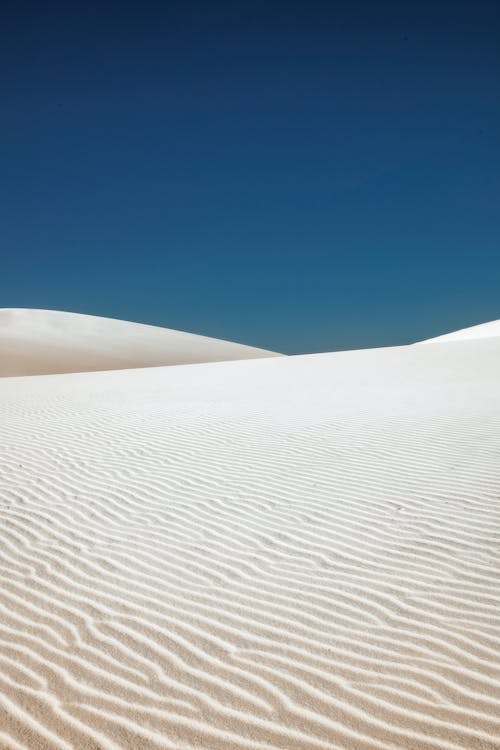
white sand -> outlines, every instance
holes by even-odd
[[[490,322],[470,327],[428,339],[418,343],[449,342],[483,338],[496,337],[500,337],[500,320],[496,320]]]
[[[340,749],[491,750],[500,748],[499,516],[500,498],[500,336],[421,346],[135,370],[1,379],[0,396],[0,748],[20,750],[144,750],[335,750]]]
[[[106,318],[59,311],[24,309],[0,309],[0,376],[13,376],[47,374],[184,364],[277,356],[276,353],[239,344],[159,327]]]

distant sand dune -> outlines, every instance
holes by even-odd
[[[470,340],[493,337],[500,337],[500,320],[497,320],[470,327],[428,339],[419,343],[448,342]]]
[[[22,309],[0,309],[0,376],[13,376],[47,374],[157,366],[277,356],[272,352],[243,345],[159,327],[106,318],[57,311]]]
[[[20,750],[497,750],[500,746],[500,388],[500,337],[473,341],[257,360],[1,380],[0,390],[0,748]]]

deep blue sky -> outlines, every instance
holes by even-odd
[[[70,310],[158,324],[294,353],[397,344],[500,317],[499,167],[500,7],[496,2],[327,1],[129,2],[24,3],[3,1],[0,12],[2,104],[1,129],[0,307],[38,307]]]

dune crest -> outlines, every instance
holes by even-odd
[[[46,310],[24,309],[0,309],[0,376],[20,376],[134,368],[280,356],[276,353],[244,345],[164,328],[125,321],[75,313]]]
[[[500,337],[500,320],[496,320],[458,330],[445,334],[418,342],[423,344],[439,342],[446,342],[461,341],[479,339],[494,337]]]

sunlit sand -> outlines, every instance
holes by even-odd
[[[271,352],[239,344],[159,327],[100,317],[57,311],[21,309],[0,309],[0,376],[34,375],[171,365],[277,356]]]
[[[1,373],[22,375],[80,369],[79,373],[0,378],[0,748],[7,750],[195,750],[396,750],[492,750],[500,746],[499,534],[500,492],[500,324],[489,324],[492,336],[466,334],[422,345],[289,357],[162,329],[64,314],[8,311],[1,313]]]

